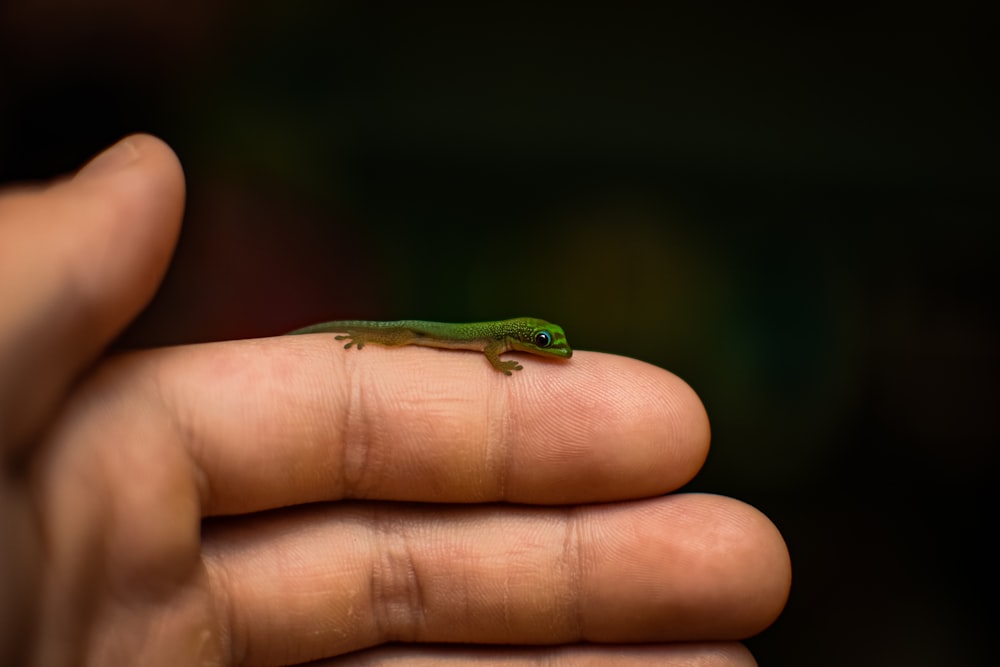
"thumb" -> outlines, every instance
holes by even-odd
[[[176,241],[183,210],[184,178],[178,159],[165,143],[146,134],[127,137],[96,157],[74,176],[40,188],[19,187],[0,194],[0,294],[4,295],[0,302],[0,450],[8,460],[32,436],[37,433],[73,381],[146,304],[160,283]]]

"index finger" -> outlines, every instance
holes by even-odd
[[[525,370],[510,379],[496,372],[477,354],[421,348],[368,347],[347,352],[325,335],[226,342],[136,353],[118,360],[116,374],[133,387],[116,393],[122,409],[102,412],[121,434],[133,419],[136,433],[159,433],[159,446],[184,449],[198,467],[202,514],[232,514],[315,501],[347,498],[439,502],[509,502],[551,504],[621,500],[664,494],[686,483],[702,465],[708,449],[709,427],[701,401],[681,379],[662,369],[624,357],[582,351],[569,362],[526,361]],[[150,428],[149,418],[160,418],[165,428]],[[138,401],[144,410],[127,409]]]

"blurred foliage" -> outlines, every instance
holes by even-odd
[[[972,2],[927,9],[893,2],[829,7],[816,16],[737,4],[591,4],[305,2],[186,3],[171,11],[116,6],[102,13],[68,3],[55,25],[25,1],[10,6],[0,27],[0,174],[5,180],[39,178],[64,170],[129,130],[154,131],[176,147],[189,174],[190,206],[176,259],[157,299],[123,339],[122,345],[155,345],[278,333],[310,321],[344,317],[472,320],[534,314],[563,324],[574,346],[634,356],[678,372],[703,396],[713,421],[714,449],[694,488],[736,495],[762,508],[781,528],[792,550],[797,579],[789,610],[774,628],[751,642],[761,664],[974,664],[986,656],[985,592],[977,576],[985,562],[981,517],[996,470],[997,317],[990,301],[997,275],[997,102],[989,39]]]

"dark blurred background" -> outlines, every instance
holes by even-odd
[[[674,370],[699,391],[713,420],[713,451],[692,488],[736,496],[764,510],[782,530],[792,554],[796,577],[787,611],[772,628],[748,642],[762,665],[976,665],[994,653],[996,569],[990,543],[997,462],[998,317],[992,302],[997,275],[998,107],[990,25],[972,2],[824,4],[822,13],[780,11],[736,3],[605,3],[165,2],[8,0],[0,6],[0,176],[4,182],[38,179],[69,170],[128,131],[152,131],[174,146],[186,168],[190,198],[179,250],[160,293],[118,345],[149,346],[276,334],[313,321],[338,318],[477,320],[532,314],[561,323],[575,347],[631,355]]]

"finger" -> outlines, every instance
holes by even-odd
[[[124,442],[143,440],[143,448],[183,449],[202,481],[201,506],[205,515],[240,513],[319,500],[354,498],[448,502],[507,501],[550,504],[604,501],[659,495],[684,485],[702,465],[708,448],[709,430],[703,406],[688,385],[667,371],[627,358],[581,351],[569,364],[532,364],[513,379],[497,374],[479,355],[417,348],[342,350],[323,335],[232,342],[145,352],[120,360],[117,381],[108,382],[109,403],[93,415],[97,434],[112,428]],[[113,444],[101,439],[94,443],[109,457],[119,456]]]
[[[614,646],[580,645],[553,647],[477,647],[438,645],[422,646],[405,646],[395,645],[354,653],[350,655],[311,663],[312,667],[336,667],[343,665],[362,667],[444,667],[484,664],[511,667],[755,667],[757,663],[745,647],[737,643],[672,644],[648,646],[618,645]]]
[[[75,177],[41,188],[12,189],[0,196],[0,285],[4,286],[4,297],[0,303],[0,445],[11,450],[37,430],[45,416],[77,375],[147,302],[162,276],[174,244],[183,206],[183,177],[177,159],[167,146],[150,136],[136,135],[125,139],[87,164]]]
[[[239,651],[233,659],[254,664],[292,663],[345,653],[386,642],[504,644],[632,643],[737,640],[756,633],[772,622],[784,604],[789,588],[789,559],[780,535],[763,515],[734,500],[706,495],[680,495],[627,503],[570,509],[494,506],[433,508],[391,505],[328,505],[217,523],[206,528],[204,552],[213,599],[231,625],[225,631]]]

